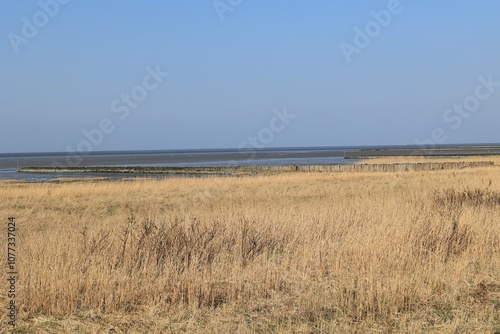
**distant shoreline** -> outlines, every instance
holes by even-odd
[[[196,150],[174,151],[141,151],[119,152],[96,152],[81,156],[77,155],[73,156],[63,153],[9,154],[0,154],[0,168],[13,168],[55,166],[76,166],[80,167],[93,166],[158,165],[172,165],[197,166],[208,165],[212,166],[221,165],[265,165],[267,160],[275,160],[272,165],[302,164],[300,165],[317,164],[314,160],[324,160],[319,164],[340,164],[342,159],[346,159],[345,163],[353,163],[348,160],[380,157],[399,156],[443,157],[452,156],[479,156],[500,155],[500,144],[490,145],[452,145],[426,149],[415,147],[385,146],[363,147],[322,147],[300,148],[274,148],[250,150]],[[301,160],[301,163],[290,162],[289,160]]]
[[[161,175],[196,176],[241,176],[262,175],[291,172],[398,172],[419,171],[446,170],[470,168],[491,167],[495,166],[493,161],[479,161],[469,162],[464,161],[462,162],[430,162],[408,163],[370,164],[318,165],[305,165],[299,166],[295,165],[283,166],[230,166],[208,167],[143,167],[139,166],[127,167],[67,167],[63,168],[45,167],[35,167],[18,169],[17,171],[21,173],[36,173],[79,174],[108,174]]]
[[[455,147],[420,148],[397,148],[375,149],[365,149],[349,153],[345,155],[345,159],[360,159],[386,157],[413,157],[417,156],[424,157],[436,157],[440,158],[445,157],[481,156],[489,156],[500,155],[500,146],[459,146]]]
[[[500,155],[500,146],[490,145],[486,146],[454,146],[425,149],[402,147],[376,147],[345,150],[339,148],[283,149],[269,149],[252,152],[239,153],[235,151],[227,152],[213,152],[205,151],[196,153],[191,151],[173,153],[169,152],[150,152],[93,154],[76,159],[76,157],[45,155],[16,157],[0,157],[0,180],[12,180],[34,182],[42,182],[69,177],[81,179],[95,177],[114,178],[118,179],[142,177],[211,177],[240,176],[272,174],[295,170],[324,171],[348,171],[352,165],[375,164],[381,165],[378,169],[389,171],[392,167],[384,166],[400,163],[421,163],[476,162],[493,160],[497,162]],[[415,170],[411,167],[402,167],[402,170]],[[358,171],[362,167],[356,167]]]

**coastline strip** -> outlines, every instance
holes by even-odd
[[[445,162],[439,163],[435,162],[413,163],[373,164],[328,165],[298,165],[276,166],[227,166],[205,167],[153,167],[149,166],[121,167],[112,166],[94,167],[27,167],[16,169],[20,173],[94,173],[99,174],[103,173],[122,174],[225,174],[230,175],[259,173],[264,172],[397,172],[420,171],[443,170],[485,167],[493,167],[496,165],[491,161],[477,161],[473,162]]]

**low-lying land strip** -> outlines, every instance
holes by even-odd
[[[455,146],[433,147],[426,148],[416,147],[408,147],[402,146],[398,147],[378,148],[369,148],[357,150],[352,150],[345,153],[344,157],[348,159],[357,159],[387,157],[437,157],[442,157],[453,156],[457,157],[474,156],[496,156],[500,155],[500,146],[496,145],[481,145],[477,146]]]
[[[205,167],[143,167],[139,166],[133,167],[112,167],[108,166],[98,167],[31,167],[21,168],[16,171],[23,173],[94,173],[99,174],[103,173],[128,174],[197,174],[208,175],[212,174],[233,175],[238,175],[253,174],[261,172],[386,172],[409,171],[444,170],[494,166],[494,162],[490,161],[463,161],[461,162],[423,162],[403,163],[381,164],[359,164],[337,165],[300,165],[278,166],[227,166]]]

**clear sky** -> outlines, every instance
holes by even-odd
[[[68,0],[15,1],[3,0],[0,5],[0,153],[64,151],[71,149],[102,151],[108,150],[230,148],[246,145],[273,147],[302,146],[323,146],[479,143],[500,143],[500,2],[496,0],[471,1],[379,0],[362,1],[232,0],[203,1],[169,0],[132,1]],[[250,145],[249,135],[257,139]]]

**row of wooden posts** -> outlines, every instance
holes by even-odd
[[[439,163],[435,162],[415,163],[376,164],[359,164],[337,165],[314,165],[292,166],[260,166],[250,167],[254,169],[266,171],[291,171],[314,172],[394,172],[417,171],[444,170],[448,170],[481,167],[489,167],[494,166],[494,163],[490,161],[485,161],[481,162],[447,162]]]
[[[411,163],[377,164],[357,164],[335,165],[299,165],[277,166],[225,166],[203,167],[145,167],[141,166],[137,167],[74,167],[62,168],[42,167],[31,167],[18,169],[19,172],[44,173],[118,173],[156,174],[213,173],[257,172],[261,171],[276,172],[395,172],[418,171],[443,170],[448,170],[479,167],[490,167],[495,166],[493,162],[484,161],[480,162],[445,162],[441,163],[435,162]]]

